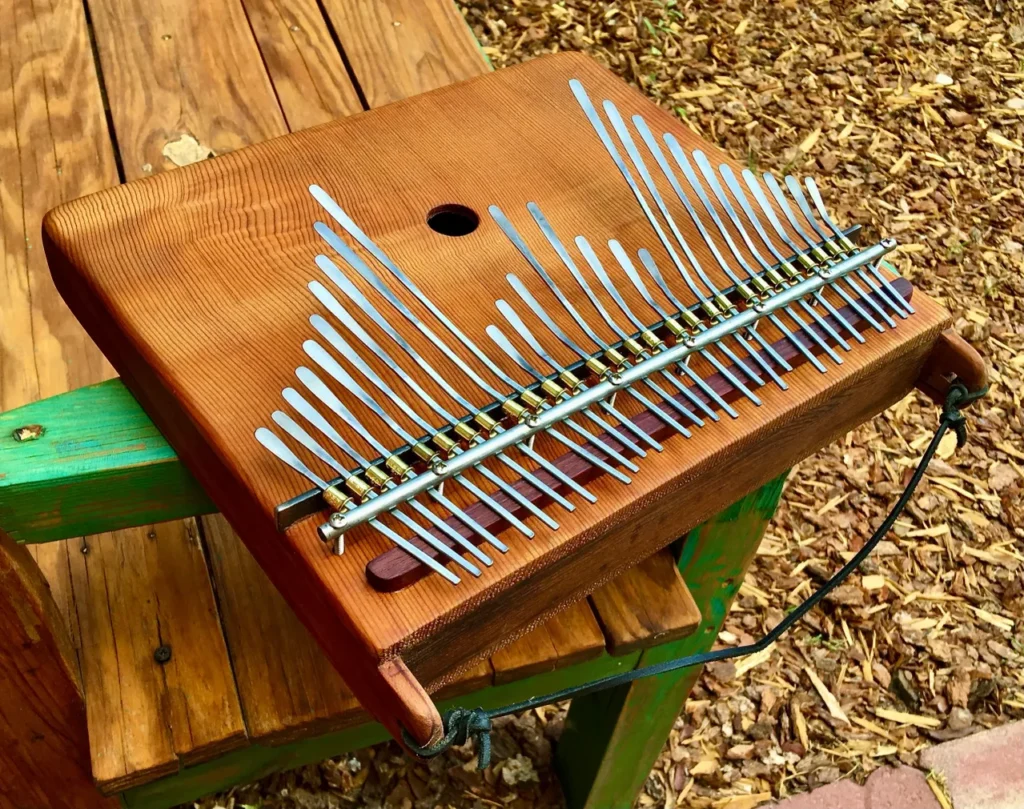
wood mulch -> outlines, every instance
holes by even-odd
[[[950,435],[903,520],[857,575],[767,654],[709,667],[687,703],[637,805],[744,809],[848,776],[861,780],[878,767],[897,762],[914,765],[924,747],[1024,716],[1024,424],[1021,413],[1024,364],[1024,11],[1012,1],[882,0],[868,4],[819,0],[622,0],[615,2],[466,1],[465,15],[496,68],[558,50],[586,50],[679,116],[688,126],[756,169],[814,175],[842,222],[863,224],[867,238],[892,234],[902,243],[894,261],[904,275],[955,313],[958,328],[991,362],[992,392],[971,414],[969,446],[957,453]],[[783,500],[718,641],[728,647],[759,637],[863,544],[901,489],[935,427],[938,409],[914,394],[792,471]],[[393,744],[288,772],[201,802],[200,806],[459,808],[561,806],[549,759],[564,713],[553,706],[499,723],[494,767],[480,775],[466,749],[425,764],[404,759]]]

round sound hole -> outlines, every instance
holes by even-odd
[[[426,221],[429,227],[436,232],[448,236],[455,237],[468,235],[478,228],[480,220],[476,212],[465,206],[457,204],[445,204],[434,208],[428,212]]]

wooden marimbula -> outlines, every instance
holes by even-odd
[[[829,215],[813,182],[754,175],[584,57],[561,54],[62,205],[46,218],[45,245],[54,277],[65,299],[367,708],[397,735],[403,727],[422,743],[439,734],[442,723],[428,694],[474,659],[511,640],[918,386],[940,395],[952,372],[970,381],[979,373],[978,359],[948,330],[950,316],[882,263],[893,241],[860,246]]]

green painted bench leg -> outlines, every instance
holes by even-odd
[[[627,809],[632,806],[659,754],[681,708],[701,669],[693,666],[572,701],[564,733],[556,751],[556,764],[569,809]],[[737,502],[688,534],[683,543],[679,566],[701,612],[702,622],[696,633],[682,640],[645,651],[639,665],[649,665],[711,648],[775,510],[785,478],[785,474]]]

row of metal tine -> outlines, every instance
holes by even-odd
[[[726,164],[715,169],[702,151],[686,153],[671,132],[657,140],[641,116],[632,116],[633,127],[716,263],[733,284],[721,290],[706,272],[670,210],[624,119],[610,100],[602,107],[623,151],[616,144],[580,82],[572,80],[569,89],[638,202],[656,236],[697,305],[683,304],[647,249],[637,251],[641,272],[618,240],[607,244],[621,271],[614,276],[633,285],[651,312],[635,312],[584,236],[576,236],[575,247],[614,306],[610,312],[536,203],[527,204],[527,211],[607,330],[594,326],[549,273],[497,205],[488,212],[586,338],[589,349],[571,338],[514,272],[505,276],[517,300],[549,334],[539,337],[509,301],[497,300],[497,311],[536,355],[527,359],[496,324],[485,330],[507,360],[536,380],[525,386],[470,339],[358,226],[320,186],[309,191],[333,220],[436,319],[446,332],[494,376],[493,384],[469,365],[436,330],[419,318],[346,242],[321,221],[314,228],[350,270],[358,274],[394,312],[450,359],[493,405],[481,409],[437,371],[331,259],[321,254],[315,260],[334,290],[315,280],[307,286],[333,320],[314,314],[309,323],[334,353],[312,338],[302,346],[315,366],[363,404],[405,447],[378,439],[309,366],[295,369],[302,390],[286,387],[282,396],[306,425],[279,409],[272,414],[276,425],[335,474],[330,481],[316,472],[270,429],[258,428],[256,438],[275,455],[317,486],[334,513],[319,533],[341,554],[346,512],[415,476],[419,467],[443,473],[446,461],[565,399],[666,349],[665,338],[682,342],[735,315],[740,307],[757,309],[775,294],[856,254],[857,249],[828,214],[814,181],[785,177],[785,189],[771,174],[736,173]],[[583,440],[579,444],[555,426],[543,431],[588,464],[627,485],[640,467],[631,459],[663,446],[616,407],[612,397],[578,413],[598,431],[597,435],[569,417],[559,424]],[[664,369],[622,389],[675,433],[689,438],[692,428],[739,413],[686,361],[677,366],[684,379]],[[838,311],[821,289],[765,316],[805,359],[822,373],[865,336]],[[389,514],[438,554],[431,555],[377,518],[368,521],[375,530],[454,585],[461,580],[444,562],[477,576],[493,559],[446,520],[414,498],[406,502],[425,525],[394,507]],[[746,400],[761,405],[756,390],[768,381],[784,390],[791,365],[757,329],[759,320],[697,352]],[[828,285],[858,317],[879,333],[914,311],[874,263]],[[514,510],[556,529],[559,523],[523,492],[482,463],[473,468],[497,488],[490,493],[460,471],[452,478],[511,528],[530,538],[535,532]],[[514,446],[557,484],[551,485],[503,450],[492,456],[561,509],[574,510],[569,493],[594,503],[595,495],[542,455],[530,440]],[[509,547],[468,512],[451,501],[438,484],[427,494],[481,541],[503,554]],[[379,359],[442,422],[440,427],[425,419],[367,363],[354,343]],[[371,461],[342,437],[309,397],[364,438],[381,460]],[[414,364],[441,387],[452,403],[443,404],[421,387],[394,355]],[[392,345],[390,352],[350,314],[359,310]],[[310,426],[350,460],[342,463],[309,432]],[[424,432],[415,436],[391,414],[399,411]],[[557,361],[551,340],[570,350],[573,362]],[[337,360],[338,355],[359,373],[362,383]]]

